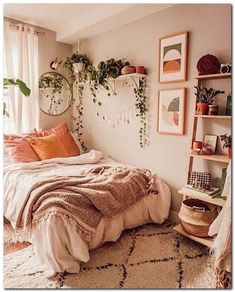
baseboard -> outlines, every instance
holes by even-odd
[[[180,221],[178,216],[178,212],[176,211],[171,210],[169,216],[169,220],[173,222],[174,223],[179,223]]]

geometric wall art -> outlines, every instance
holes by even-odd
[[[171,89],[159,90],[158,103],[158,132],[163,134],[184,135],[184,128],[185,106],[185,102],[186,88],[181,88],[177,89]]]
[[[169,36],[160,39],[159,46],[160,55],[159,62],[159,82],[162,83],[177,82],[182,81],[186,81],[187,75],[187,50],[188,36],[188,32],[178,34]]]

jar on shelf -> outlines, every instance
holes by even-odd
[[[218,105],[209,105],[209,113],[207,114],[212,115],[218,115]]]

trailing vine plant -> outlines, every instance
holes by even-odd
[[[72,55],[71,57],[67,57],[64,65],[69,71],[71,75],[71,79],[74,84],[77,91],[78,101],[79,102],[76,106],[76,98],[73,97],[73,102],[76,110],[78,114],[76,117],[73,117],[76,127],[75,131],[77,132],[79,142],[84,150],[88,150],[87,149],[82,139],[83,131],[83,123],[82,119],[83,113],[83,95],[84,87],[81,83],[89,82],[89,85],[91,94],[93,98],[93,102],[99,106],[103,104],[97,99],[97,94],[100,88],[104,89],[107,93],[108,96],[117,95],[115,87],[115,79],[121,75],[121,69],[126,66],[130,63],[122,59],[116,60],[113,58],[100,62],[96,68],[92,65],[90,61],[86,55],[82,55],[77,52]],[[132,78],[135,85],[134,89],[135,99],[136,116],[140,118],[140,128],[139,130],[140,146],[142,148],[148,144],[147,125],[147,121],[148,103],[146,91],[146,78],[140,78],[138,83]],[[84,69],[75,74],[73,64],[79,60],[83,59],[85,63]],[[111,77],[114,82],[114,87],[110,82]]]
[[[133,80],[135,84],[135,86],[134,91],[136,100],[135,105],[137,113],[136,116],[140,118],[140,127],[139,132],[140,144],[141,148],[144,148],[148,143],[147,124],[147,120],[148,104],[146,90],[146,79],[144,78],[140,78],[139,80],[139,84],[138,84]]]
[[[86,152],[87,148],[84,141],[83,140],[83,128],[84,130],[83,123],[83,109],[84,111],[83,102],[83,95],[84,87],[82,83],[85,83],[88,79],[89,77],[92,78],[92,72],[94,71],[93,66],[89,58],[84,54],[78,53],[80,52],[74,52],[71,57],[66,57],[66,61],[65,61],[63,66],[68,69],[68,70],[70,74],[70,78],[73,84],[73,87],[76,91],[75,97],[73,93],[72,105],[74,109],[75,107],[76,112],[76,116],[73,115],[73,122],[75,126],[75,130],[77,134],[77,137],[83,150]],[[81,63],[84,65],[82,70],[75,72],[75,69],[74,64],[78,64],[76,63]],[[78,100],[76,100],[76,97],[78,97]]]

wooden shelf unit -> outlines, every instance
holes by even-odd
[[[182,188],[182,189],[178,191],[178,194],[188,197],[196,198],[212,204],[223,207],[224,203],[225,205],[226,200],[218,196],[219,197],[211,197],[205,193],[203,193],[199,191],[189,189],[185,187]]]
[[[218,206],[223,207],[226,201],[220,197],[216,197],[212,198],[208,195],[199,191],[191,190],[184,187],[177,192],[184,197],[182,199],[191,198],[197,198],[204,201]],[[191,150],[189,157],[188,173],[192,172],[193,168],[193,162],[194,158],[202,159],[210,161],[228,164],[230,161],[229,157],[226,155],[215,154],[211,155],[200,155],[196,153]],[[221,116],[218,115],[214,116],[193,114],[193,122],[192,141],[191,146],[196,139],[196,135],[197,131],[198,123],[200,119],[208,119],[207,122],[217,119],[216,121],[231,120],[232,116]],[[187,232],[183,230],[182,226],[179,224],[173,228],[175,231],[184,236],[211,248],[213,245],[214,238],[202,238],[188,234]],[[224,74],[199,75],[195,77],[199,86],[202,83],[207,80],[223,79],[227,79],[232,77],[232,73],[228,73]],[[196,109],[196,99],[195,101],[195,111]]]
[[[173,230],[180,234],[197,242],[209,247],[210,248],[212,248],[213,247],[214,239],[209,237],[205,238],[197,237],[189,234],[185,231],[183,229],[181,225],[181,224],[176,225],[178,226],[173,227]]]
[[[195,153],[192,151],[190,155],[190,157],[202,159],[218,162],[223,163],[229,163],[230,161],[229,157],[227,156],[229,155],[221,155],[217,154],[207,155],[202,155]]]

